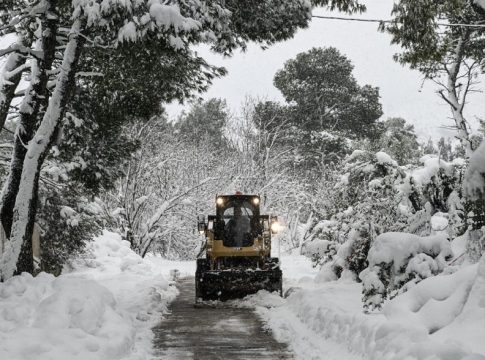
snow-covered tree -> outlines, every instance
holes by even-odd
[[[186,140],[175,132],[164,117],[153,118],[148,122],[138,121],[126,127],[126,134],[141,145],[123,168],[125,174],[119,179],[118,188],[111,191],[106,200],[110,210],[110,217],[115,219],[115,226],[131,244],[132,249],[143,256],[156,246],[159,250],[165,246],[167,251],[183,256],[188,256],[187,252],[180,253],[180,249],[192,244],[192,256],[197,243],[197,236],[194,225],[197,217],[197,209],[202,210],[208,206],[203,201],[210,201],[202,193],[217,193],[208,189],[217,175],[212,170],[220,165],[211,161],[218,152],[211,149],[209,140],[198,144]],[[169,248],[162,244],[173,240],[173,245]],[[165,257],[172,255],[164,252]]]
[[[211,142],[215,148],[220,149],[227,146],[227,138],[225,134],[226,128],[230,115],[225,100],[217,99],[211,99],[205,102],[194,103],[188,112],[181,115],[176,122],[175,127],[181,138],[188,141],[201,142]]]
[[[390,118],[382,122],[383,129],[382,133],[376,142],[376,147],[387,153],[401,165],[406,165],[416,162],[420,154],[419,151],[419,144],[414,130],[414,126],[409,124],[402,118]]]
[[[405,50],[400,54],[396,55],[396,60],[422,72],[426,79],[431,79],[441,88],[438,92],[442,99],[449,105],[459,138],[466,151],[467,156],[471,155],[472,147],[470,136],[470,129],[464,114],[464,109],[470,92],[476,91],[477,76],[484,64],[485,56],[483,52],[485,31],[483,27],[465,26],[441,26],[437,23],[447,22],[452,24],[479,25],[483,20],[483,15],[478,12],[476,7],[468,0],[424,2],[419,0],[400,0],[394,4],[393,11],[394,18],[392,24],[385,29],[393,35],[393,42],[398,44]]]
[[[17,34],[19,41],[3,51],[2,55],[17,53],[28,57],[30,68],[30,81],[21,104],[10,173],[5,185],[2,198],[2,223],[9,240],[0,262],[1,278],[8,278],[16,271],[33,271],[30,241],[37,207],[39,174],[44,161],[59,133],[61,122],[68,107],[73,90],[81,56],[91,46],[110,49],[131,42],[155,41],[159,46],[180,51],[189,51],[189,45],[196,43],[209,43],[214,51],[229,54],[237,47],[244,47],[249,40],[266,45],[291,37],[297,28],[306,26],[310,18],[311,7],[304,1],[288,1],[275,7],[274,1],[259,2],[257,7],[237,6],[238,2],[226,3],[190,1],[167,4],[157,1],[118,2],[114,1],[105,2],[78,0],[68,1],[42,0],[38,2],[27,3],[16,1],[2,2],[1,27]],[[2,102],[0,109],[10,109],[9,87],[2,86]],[[31,36],[33,46],[23,44],[26,34]],[[8,72],[8,74],[22,72],[22,65]],[[340,7],[345,2],[338,1]]]
[[[95,235],[100,235],[103,225],[100,215],[102,210],[101,204],[98,199],[92,200],[73,190],[72,184],[59,184],[48,183],[49,179],[43,179],[39,192],[39,206],[36,223],[38,227],[41,240],[40,258],[36,264],[36,271],[43,271],[58,275],[66,263],[83,252],[88,242]]]
[[[382,114],[378,89],[368,85],[359,86],[352,73],[353,67],[350,61],[335,48],[314,48],[306,52],[298,54],[295,59],[288,60],[282,69],[275,74],[274,81],[275,86],[281,91],[287,103],[295,107],[294,123],[307,132],[333,131],[354,138],[376,137],[377,131],[376,122]]]
[[[355,277],[367,266],[367,253],[376,236],[386,231],[401,231],[407,227],[407,217],[399,209],[399,204],[402,199],[399,187],[405,177],[405,172],[390,156],[383,152],[374,153],[360,150],[355,150],[336,171],[337,176],[326,195],[326,217],[316,223],[316,227],[311,231],[316,232],[315,239],[319,239],[318,233],[320,228],[329,222],[336,225],[330,227],[324,226],[330,236],[329,240],[337,244],[338,249],[329,266],[331,271],[338,277],[346,270]],[[328,265],[323,271],[328,270]]]
[[[465,196],[468,200],[467,206],[468,216],[468,225],[469,237],[467,245],[468,254],[472,261],[478,261],[485,251],[485,159],[485,142],[484,141],[472,155],[465,176],[463,187]]]

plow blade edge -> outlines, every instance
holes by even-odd
[[[250,294],[254,294],[260,290],[266,290],[270,292],[278,291],[281,296],[282,288],[282,273],[280,267],[267,270],[227,270],[221,271],[201,270],[196,272],[196,298],[203,300],[219,300],[223,301],[233,299],[242,298]]]

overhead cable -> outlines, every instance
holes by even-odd
[[[316,15],[312,15],[312,18],[315,18],[331,20],[350,21],[363,22],[367,22],[385,24],[393,23],[393,20],[379,19],[372,19],[360,18],[346,17],[330,16]],[[473,24],[451,23],[447,23],[439,22],[435,24],[439,26],[452,27],[462,27],[481,28],[485,28],[485,24]]]

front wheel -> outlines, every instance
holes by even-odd
[[[203,280],[204,274],[208,267],[208,263],[207,259],[199,258],[196,263],[195,284],[195,297],[197,302],[197,299],[203,297],[202,291],[202,287],[201,283]]]

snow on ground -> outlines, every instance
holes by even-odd
[[[195,276],[196,266],[196,260],[184,261],[180,261],[170,260],[164,259],[159,256],[156,256],[148,253],[145,259],[156,267],[158,271],[160,271],[163,276],[169,279],[173,277],[172,276],[173,270],[178,270],[179,274],[179,278]]]
[[[283,253],[280,257],[280,261],[282,270],[284,275],[284,288],[287,289],[294,286],[305,286],[305,284],[313,283],[313,278],[318,274],[319,270],[313,267],[309,258],[301,255]]]
[[[46,360],[102,360],[121,359],[138,360],[150,358],[152,334],[151,328],[159,321],[168,304],[177,294],[176,288],[171,286],[162,273],[166,270],[158,263],[142,259],[130,250],[129,244],[114,233],[105,232],[89,245],[89,250],[83,258],[76,261],[58,277],[43,273],[34,278],[28,274],[14,277],[4,283],[0,283],[0,359],[19,360],[27,359]]]
[[[472,360],[485,359],[485,343],[482,338],[485,325],[485,261],[485,256],[479,266],[473,265],[464,268],[456,273],[429,278],[387,303],[383,312],[363,313],[361,298],[362,285],[349,280],[332,281],[324,283],[311,281],[317,275],[307,258],[295,254],[281,257],[287,297],[283,299],[274,294],[262,291],[241,301],[238,305],[254,307],[278,340],[288,343],[298,359],[315,359],[336,360],[357,359],[456,360],[461,359]]]
[[[258,294],[245,298],[239,306],[255,306],[257,312],[272,331],[277,340],[288,343],[297,359],[311,359],[342,360],[361,359],[367,345],[367,341],[384,320],[383,315],[369,316],[362,314],[361,289],[359,284],[352,282],[333,282],[322,285],[316,284],[313,280],[319,271],[311,266],[311,262],[308,258],[294,254],[288,254],[281,257],[284,277],[284,290],[288,297],[283,299],[276,295],[261,290]]]
[[[319,271],[312,267],[309,259],[296,253],[280,256],[284,277],[285,298],[263,291],[233,303],[237,306],[254,307],[277,340],[288,343],[298,359],[353,360],[361,359],[474,360],[485,359],[485,343],[482,338],[485,325],[485,257],[477,265],[464,265],[459,271],[426,279],[387,303],[381,312],[363,313],[361,298],[361,285],[348,278],[337,281],[314,281]],[[19,360],[29,359],[110,360],[114,359],[133,360],[150,359],[152,333],[151,329],[161,318],[169,303],[178,293],[166,278],[193,276],[195,269],[195,261],[168,261],[152,255],[143,260],[131,251],[127,242],[123,242],[116,234],[105,232],[91,244],[88,253],[81,259],[77,260],[57,278],[47,274],[41,274],[35,278],[27,274],[15,277],[0,285],[0,359]]]

